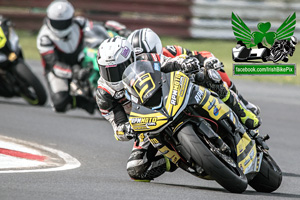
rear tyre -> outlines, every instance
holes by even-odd
[[[272,192],[279,188],[281,184],[282,180],[282,173],[279,167],[276,163],[272,158],[271,156],[265,155],[264,155],[261,166],[260,171],[250,182],[249,180],[249,185],[254,189],[259,192],[263,192],[268,193]]]
[[[245,191],[248,185],[246,176],[243,173],[238,166],[234,167],[227,165],[214,155],[206,145],[202,142],[193,129],[192,125],[188,125],[183,127],[178,134],[178,139],[185,149],[196,163],[204,169],[207,174],[208,174],[222,186],[227,190],[234,193],[241,193]]]
[[[273,61],[274,63],[278,62],[283,59],[283,54],[279,51],[275,51],[273,55]]]
[[[37,78],[25,63],[24,61],[20,59],[18,63],[15,67],[15,73],[16,73],[19,84],[20,90],[20,94],[29,104],[34,105],[43,105],[45,104],[47,100],[47,96],[46,91],[43,86],[39,79]]]

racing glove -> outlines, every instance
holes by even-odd
[[[182,62],[181,66],[181,70],[185,73],[187,73],[195,70],[199,70],[200,68],[200,64],[198,59],[194,57],[190,57],[186,59]]]
[[[221,78],[221,77],[217,71],[213,69],[209,69],[203,68],[197,73],[196,72],[194,79],[196,84],[203,86],[207,88],[216,93],[222,98],[227,95],[228,90],[226,86],[224,84]]]
[[[88,68],[83,68],[79,70],[78,73],[78,79],[83,81],[88,79],[90,74],[90,69]]]
[[[210,57],[205,60],[204,61],[204,66],[206,69],[210,69],[219,70],[223,68],[224,67],[223,63],[219,61],[220,60],[214,57]]]
[[[129,122],[126,122],[125,124],[118,126],[117,130],[115,132],[115,136],[116,140],[121,141],[128,141],[136,137],[136,135]]]

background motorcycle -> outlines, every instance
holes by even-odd
[[[24,98],[29,104],[34,105],[43,105],[46,103],[47,97],[46,91],[40,81],[34,73],[30,70],[29,66],[25,62],[22,54],[22,50],[19,44],[19,39],[12,26],[10,21],[0,16],[0,80],[0,96],[8,97],[12,97],[17,96]]]
[[[172,162],[187,172],[200,178],[208,180],[214,180],[230,192],[241,193],[245,191],[248,184],[256,190],[262,192],[271,192],[275,190],[280,186],[282,179],[282,172],[270,155],[265,141],[267,137],[263,138],[258,136],[258,132],[247,130],[239,121],[235,113],[212,92],[201,86],[192,83],[190,78],[184,74],[178,71],[165,74],[160,72],[160,62],[155,62],[138,61],[129,66],[124,72],[123,77],[123,82],[127,92],[127,96],[132,102],[132,109],[129,117],[129,121],[132,127],[139,137],[148,137],[153,146],[155,147]],[[230,147],[231,153],[222,150],[220,142],[220,137]]]
[[[98,85],[97,82],[100,77],[98,65],[97,60],[97,54],[98,48],[102,41],[110,37],[115,37],[113,36],[119,35],[115,32],[110,30],[105,30],[102,26],[98,26],[95,22],[93,28],[85,32],[85,44],[84,42],[85,47],[82,52],[83,59],[81,63],[81,69],[74,69],[73,71],[74,75],[70,85],[71,87],[71,94],[74,95],[79,94],[94,99],[96,90]]]

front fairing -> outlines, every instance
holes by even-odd
[[[85,47],[83,51],[84,55],[84,58],[82,62],[83,67],[92,67],[93,69],[94,70],[99,72],[99,70],[97,62],[97,49],[93,48]]]
[[[13,28],[10,28],[9,36],[9,40],[11,48],[12,51],[17,52],[18,52],[20,48],[19,45],[19,38],[17,34],[16,33]]]
[[[8,60],[7,55],[4,53],[0,52],[0,63],[1,65]]]
[[[97,49],[85,47],[83,50],[83,52],[84,56],[81,64],[83,68],[88,68],[90,71],[89,81],[92,86],[92,87],[97,88],[97,84],[98,80],[100,77],[99,70],[97,62]]]
[[[84,28],[84,45],[85,47],[94,48],[98,48],[101,43],[106,39],[110,37],[110,36],[106,29],[102,26],[101,25],[94,22],[92,26],[88,26]]]
[[[129,121],[135,131],[141,131],[146,132],[155,130],[160,128],[172,121],[185,109],[188,104],[189,99],[188,97],[190,93],[192,88],[189,84],[189,78],[184,74],[178,71],[167,74],[162,73],[162,92],[161,107],[155,108],[157,109],[148,108],[139,104],[133,103],[132,106],[132,110],[129,117]]]
[[[189,87],[189,83],[190,83],[189,79],[186,75],[179,71],[175,71],[165,76],[165,82],[170,84],[169,90],[167,90],[167,87],[163,87],[163,94],[164,98],[165,96],[167,97],[164,101],[164,106],[169,116],[174,117],[178,112],[184,105],[185,100],[187,92],[189,93],[191,89],[191,87]]]
[[[133,103],[132,104],[132,109],[129,117],[129,121],[134,131],[138,131],[145,132],[152,131],[159,128],[164,125],[169,121],[169,116],[162,110],[153,110],[149,108]]]
[[[21,52],[19,44],[19,39],[13,28],[9,27],[2,27],[1,25],[0,30],[0,39],[1,37],[0,44],[0,63],[2,63],[7,62],[5,61],[11,62],[15,61],[20,55]]]

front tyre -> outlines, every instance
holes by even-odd
[[[282,52],[278,50],[274,52],[273,55],[273,61],[274,63],[278,62],[283,59],[283,55],[284,56]]]
[[[20,90],[20,96],[22,96],[29,104],[34,105],[43,105],[45,104],[47,100],[47,96],[46,91],[43,86],[39,79],[37,78],[25,63],[22,59],[19,59],[13,71],[17,74],[16,75]]]
[[[229,166],[225,164],[211,152],[209,148],[202,142],[193,129],[192,125],[188,125],[183,127],[178,134],[178,139],[185,149],[196,163],[203,168],[206,173],[208,174],[222,186],[227,190],[234,193],[241,193],[245,191],[248,185],[246,177],[237,165],[235,167]]]
[[[279,188],[281,184],[282,180],[282,173],[279,167],[276,163],[272,158],[271,156],[267,155],[264,154],[259,173],[250,181],[249,180],[249,185],[254,189],[259,192],[263,192],[268,193],[272,192]]]

